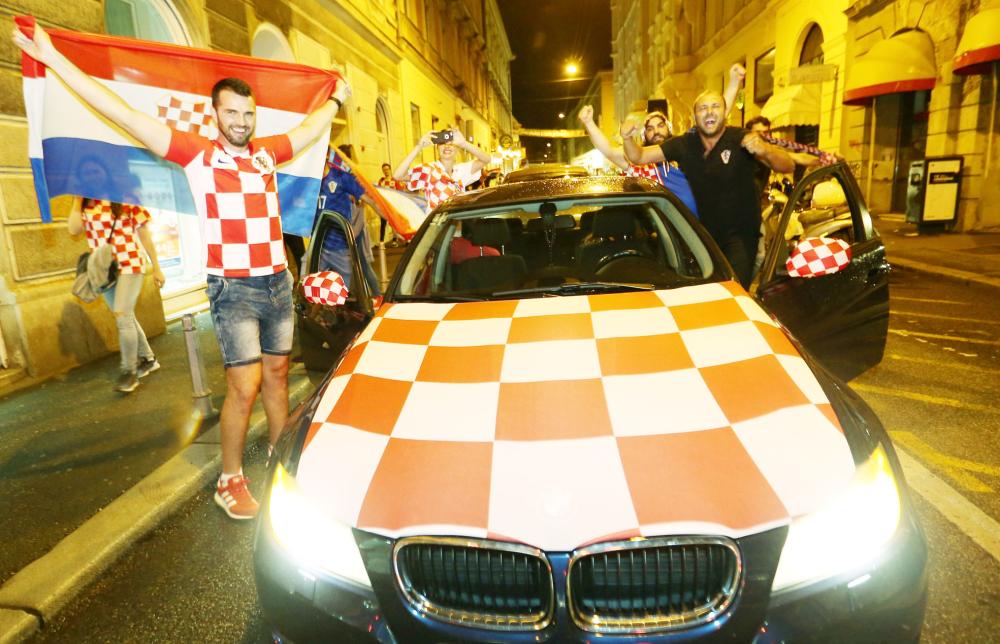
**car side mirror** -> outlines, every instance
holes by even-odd
[[[304,297],[308,302],[327,306],[337,306],[342,305],[346,302],[349,292],[341,275],[333,271],[323,271],[306,275],[302,280],[301,284]]]
[[[839,239],[819,237],[808,237],[796,244],[790,253],[785,265],[789,277],[812,278],[835,273],[850,265],[852,257],[851,249],[848,243]]]

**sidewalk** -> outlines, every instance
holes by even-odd
[[[168,324],[166,333],[149,341],[162,367],[142,380],[140,387],[127,396],[112,390],[119,369],[117,353],[58,377],[25,387],[0,399],[0,611],[0,644],[27,640],[126,551],[198,491],[214,483],[221,466],[217,415],[203,420],[195,416],[190,373],[181,320]],[[225,392],[225,373],[209,313],[203,312],[194,317],[206,383],[215,409],[220,410]],[[325,374],[304,371],[295,345],[289,377],[289,410],[308,397]],[[266,421],[258,399],[247,440],[247,452],[260,448],[267,433]],[[391,275],[406,248],[386,248],[387,274]],[[253,480],[250,487],[258,493],[263,484]]]
[[[120,555],[195,492],[215,479],[220,466],[217,416],[200,420],[195,414],[183,329],[179,320],[168,325],[166,333],[150,341],[162,367],[142,380],[141,387],[127,396],[112,390],[118,371],[118,354],[80,367],[63,376],[26,388],[0,400],[0,579],[0,642],[21,642],[36,631]],[[220,409],[225,391],[225,375],[208,312],[195,316],[197,336],[207,382],[215,409]],[[293,362],[289,379],[290,407],[294,407],[315,388],[300,363]],[[251,422],[248,450],[266,435],[266,420],[258,404]]]
[[[980,233],[919,233],[916,224],[906,223],[904,214],[884,214],[875,216],[875,225],[885,244],[890,264],[965,281],[1000,287],[1000,232]]]

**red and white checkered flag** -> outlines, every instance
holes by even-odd
[[[196,102],[180,99],[174,96],[166,96],[157,103],[157,117],[170,127],[180,131],[189,132],[212,139],[218,135],[217,128],[212,117],[210,107],[207,102]]]
[[[835,273],[839,271],[850,264],[852,256],[850,246],[842,240],[825,238],[807,238],[795,246],[786,262],[786,269],[790,276],[809,278]]]
[[[312,303],[333,306],[341,305],[346,302],[349,292],[342,278],[338,273],[331,271],[323,271],[305,276],[302,281],[303,292],[306,300]]]

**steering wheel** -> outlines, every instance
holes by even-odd
[[[607,268],[611,263],[627,258],[646,258],[646,256],[636,249],[624,249],[604,256],[599,259],[594,270],[595,274],[599,273]]]

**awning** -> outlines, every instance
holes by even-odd
[[[962,75],[985,73],[989,72],[991,63],[1000,59],[1000,8],[982,10],[969,20],[958,46],[954,60],[954,73]]]
[[[920,29],[908,29],[876,44],[849,67],[843,103],[849,105],[864,105],[875,97],[889,94],[932,89],[936,84],[937,71],[934,60],[934,47],[929,35]]]
[[[769,98],[762,109],[761,114],[770,120],[772,129],[800,125],[820,125],[820,84],[799,84],[785,87],[778,90]]]

